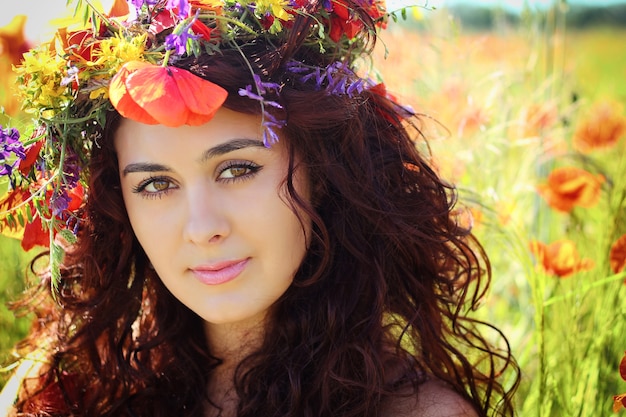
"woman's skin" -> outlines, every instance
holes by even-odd
[[[125,119],[116,134],[115,141],[123,196],[133,230],[160,278],[175,297],[205,320],[212,352],[218,354],[224,347],[220,341],[232,339],[234,334],[253,332],[263,322],[270,307],[289,287],[307,249],[306,239],[310,226],[305,220],[303,224],[283,197],[282,186],[287,170],[288,156],[284,144],[278,143],[267,149],[260,138],[261,117],[237,113],[227,109],[220,109],[213,120],[204,125],[170,128],[160,125],[148,125]],[[298,175],[295,186],[302,195],[308,195],[305,175]]]

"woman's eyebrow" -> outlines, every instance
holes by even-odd
[[[248,147],[258,147],[267,149],[267,148],[262,141],[255,139],[248,139],[243,138],[239,139],[234,139],[224,143],[215,146],[205,151],[201,156],[200,161],[203,162],[209,159],[214,157],[223,155],[230,152],[240,149]]]
[[[128,173],[145,172],[154,172],[171,171],[171,169],[165,165],[154,163],[133,163],[126,166],[122,172],[124,178]]]

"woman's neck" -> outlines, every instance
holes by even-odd
[[[205,332],[211,355],[220,359],[222,363],[212,371],[207,388],[208,395],[214,405],[218,406],[220,410],[215,409],[213,405],[207,404],[205,416],[212,417],[219,415],[225,417],[235,416],[238,402],[238,398],[234,386],[235,372],[239,364],[249,355],[261,345],[264,334],[264,320],[257,320],[244,323],[215,324],[211,323],[205,323]]]
[[[246,357],[261,345],[265,331],[265,319],[262,317],[249,320],[244,322],[217,324],[205,322],[205,333],[210,351],[212,356],[216,357],[222,360],[224,365],[229,365],[235,367]]]

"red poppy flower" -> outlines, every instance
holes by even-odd
[[[185,70],[174,67],[165,67],[139,61],[131,61],[124,65],[111,81],[109,88],[109,96],[112,103],[122,116],[146,124],[161,124],[171,127],[177,127],[183,125],[201,125],[211,120],[215,113],[222,105],[228,94],[223,88],[209,81],[203,79]]]
[[[551,207],[562,212],[570,212],[576,206],[588,208],[597,204],[600,198],[601,186],[605,179],[600,175],[595,175],[577,167],[562,167],[554,170],[549,176],[546,184],[542,184],[537,187],[538,192],[543,196]]]
[[[576,149],[582,152],[589,152],[597,149],[610,147],[615,145],[620,139],[626,135],[626,117],[623,116],[619,105],[608,102],[596,104],[591,115],[579,125],[574,135],[573,142]]]
[[[539,264],[546,273],[561,278],[567,277],[577,272],[589,270],[595,266],[593,260],[587,258],[582,259],[575,245],[575,243],[569,240],[563,239],[554,242],[548,245],[542,242],[534,241],[530,242],[530,250],[536,257]]]
[[[626,393],[622,394],[613,396],[614,403],[613,406],[613,411],[616,412],[620,411],[622,408],[626,408]],[[626,352],[620,363],[619,368],[619,372],[622,379],[626,382]]]
[[[615,241],[612,246],[610,252],[609,258],[611,270],[616,274],[620,272],[626,268],[626,234]]]

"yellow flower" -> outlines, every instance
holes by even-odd
[[[21,65],[15,68],[20,86],[20,93],[23,98],[24,104],[24,109],[29,112],[36,112],[42,109],[56,109],[61,107],[71,99],[71,94],[66,86],[62,85],[63,77],[67,70],[66,62],[59,56],[51,52],[48,45],[44,44],[40,48],[32,50],[24,55],[24,59]]]
[[[106,67],[111,75],[115,74],[125,63],[132,61],[143,61],[146,44],[146,34],[128,39],[118,35],[101,41],[100,44],[100,50],[93,53],[98,59],[91,65]]]
[[[259,12],[263,13],[270,12],[273,16],[282,20],[289,20],[291,16],[286,10],[286,7],[289,7],[289,2],[282,0],[260,0],[256,2],[257,8]]]

